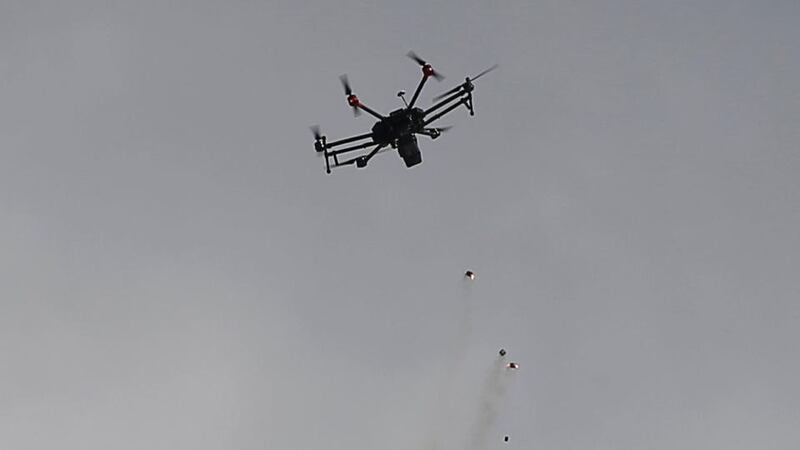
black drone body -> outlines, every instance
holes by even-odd
[[[318,127],[311,127],[315,140],[315,150],[325,156],[327,174],[331,172],[331,168],[354,164],[362,169],[373,156],[386,147],[396,148],[407,167],[412,167],[422,162],[422,158],[415,134],[420,134],[435,139],[450,127],[440,128],[430,126],[433,122],[462,105],[474,116],[473,100],[474,80],[496,68],[496,64],[473,77],[467,77],[463,83],[436,97],[442,100],[425,110],[414,106],[425,83],[431,76],[439,80],[445,78],[427,63],[412,52],[407,55],[421,65],[423,76],[416,89],[410,103],[404,108],[397,109],[386,116],[379,114],[362,103],[357,96],[353,93],[345,74],[340,77],[348,103],[352,108],[355,116],[364,111],[377,118],[378,122],[373,125],[371,132],[331,142],[321,134]],[[373,147],[371,151],[356,157],[341,162],[339,155],[369,148]],[[339,147],[361,141],[367,141],[344,148]],[[404,91],[397,94],[405,101]]]

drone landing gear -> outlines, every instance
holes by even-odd
[[[470,92],[467,97],[467,100],[465,101],[465,105],[468,109],[471,117],[475,115],[473,104],[473,102],[472,93]]]

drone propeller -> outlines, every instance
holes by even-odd
[[[476,80],[482,76],[498,68],[500,66],[497,64],[495,64],[481,72],[473,77],[470,78],[471,82]]]
[[[344,74],[340,76],[340,80],[344,90],[347,97],[348,104],[352,107],[354,117],[358,117],[361,113],[358,107],[359,103],[357,96],[353,94],[347,75]]]
[[[408,57],[416,61],[419,65],[423,66],[428,63],[426,63],[426,61],[421,58],[412,50],[410,50],[407,54]]]
[[[457,86],[441,94],[434,97],[433,96],[433,100],[438,100],[445,97],[457,92],[458,91],[462,88],[462,84]]]
[[[309,127],[315,139],[316,140],[320,140],[322,137],[319,125],[314,125]]]
[[[348,78],[346,74],[342,74],[341,76],[340,74],[340,80],[344,89],[345,93],[347,96],[352,95],[352,90],[350,86]]]
[[[498,64],[495,64],[490,67],[484,70],[476,75],[472,77],[467,77],[465,82],[449,90],[442,94],[436,96],[433,100],[437,100],[450,95],[457,92],[461,89],[467,84],[496,69],[499,67]]]
[[[419,64],[423,69],[423,73],[429,76],[433,76],[437,81],[442,81],[445,77],[433,69],[431,65],[421,58],[412,50],[407,53],[407,56]]]
[[[324,136],[321,133],[319,125],[314,125],[309,127],[315,139],[314,147],[318,156],[322,156],[325,149],[323,140]]]

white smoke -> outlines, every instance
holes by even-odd
[[[466,276],[461,283],[458,309],[454,309],[453,319],[456,323],[451,349],[443,359],[441,377],[436,383],[436,402],[433,406],[430,427],[422,444],[423,450],[441,450],[455,448],[470,450],[485,450],[489,448],[493,429],[499,417],[500,409],[515,371],[508,369],[506,357],[499,355],[492,362],[475,395],[475,389],[469,387],[470,381],[480,383],[479,379],[463,373],[470,365],[467,360],[473,336],[475,303],[473,289],[474,282]]]
[[[447,440],[443,433],[453,433],[458,430],[457,419],[454,415],[458,398],[460,394],[458,390],[459,373],[463,371],[467,354],[470,346],[473,324],[473,280],[467,277],[463,277],[459,284],[460,294],[457,299],[458,305],[452,317],[456,323],[456,327],[451,349],[443,360],[443,371],[437,388],[438,400],[433,410],[435,417],[430,421],[431,428],[424,443],[424,450],[439,450],[445,447],[443,441]]]
[[[499,416],[499,408],[508,389],[509,382],[515,371],[507,369],[504,356],[499,356],[494,362],[488,373],[478,399],[477,415],[470,433],[467,450],[485,450],[488,446],[490,433]]]

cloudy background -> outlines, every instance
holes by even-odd
[[[800,447],[800,233],[800,5],[795,1],[404,1],[54,2],[0,0],[0,447],[11,449],[342,449],[420,450],[559,449],[792,449]],[[365,171],[347,167],[326,176],[307,127],[318,122],[331,139],[363,132],[372,125],[369,115],[353,120],[336,77],[345,71],[363,102],[384,113],[401,105],[394,94],[417,84],[420,69],[403,55],[413,48],[449,78],[430,84],[421,101],[496,62],[501,68],[477,82],[475,118],[459,109],[441,122],[456,127],[436,143],[421,138],[424,163],[408,171],[396,154],[380,154]],[[492,372],[501,345],[522,366],[518,372]],[[471,287],[460,277],[468,267],[479,275]]]

